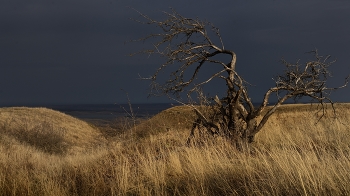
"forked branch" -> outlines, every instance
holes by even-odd
[[[338,87],[330,87],[326,84],[330,76],[329,67],[336,61],[331,61],[329,56],[320,56],[317,50],[311,51],[314,59],[303,64],[298,63],[290,63],[282,59],[285,69],[284,73],[275,78],[275,86],[267,90],[260,105],[256,109],[248,93],[248,83],[237,73],[235,68],[237,59],[235,52],[225,49],[219,30],[212,23],[198,19],[186,18],[173,10],[169,12],[164,12],[165,20],[155,20],[139,12],[141,18],[138,22],[155,26],[161,31],[147,36],[135,41],[153,41],[152,48],[142,51],[147,54],[157,54],[166,59],[149,79],[152,81],[151,88],[151,93],[158,94],[174,95],[186,91],[188,97],[195,92],[199,93],[198,100],[204,100],[205,106],[194,104],[190,101],[183,104],[192,108],[198,117],[194,122],[190,138],[194,135],[195,129],[205,129],[210,133],[218,134],[230,140],[239,148],[254,140],[254,136],[258,133],[278,107],[289,99],[297,100],[307,97],[320,104],[321,111],[325,112],[325,103],[333,103],[330,96],[330,92],[348,86],[348,76],[343,85]],[[226,85],[225,92],[221,92],[224,96],[220,98],[218,96],[206,97],[197,90],[210,83],[215,79],[219,79]],[[263,114],[263,110],[267,107],[271,94],[277,95],[278,101]],[[205,78],[200,77],[203,70],[210,66],[217,70]],[[159,75],[164,71],[170,71],[169,79],[164,82],[159,82]],[[228,56],[229,60],[223,62],[221,56]],[[210,108],[211,111],[202,112],[202,108]],[[258,122],[258,117],[262,115],[262,119]]]

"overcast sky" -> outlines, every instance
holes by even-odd
[[[139,75],[150,76],[161,62],[158,58],[141,56],[131,57],[127,55],[149,46],[150,43],[124,43],[129,40],[141,37],[156,30],[132,21],[130,18],[137,18],[138,14],[127,6],[132,7],[156,19],[162,19],[161,10],[169,11],[170,6],[186,17],[197,17],[211,22],[220,29],[226,49],[231,49],[237,53],[237,71],[253,86],[250,93],[254,102],[259,102],[263,94],[273,83],[272,77],[276,76],[283,69],[279,61],[283,57],[292,63],[300,59],[309,59],[305,52],[317,48],[320,54],[331,54],[337,61],[331,69],[334,75],[329,84],[340,85],[350,72],[350,0],[263,0],[257,1],[235,0],[195,0],[82,0],[0,0],[0,104],[54,104],[81,103],[120,103],[127,102],[126,95],[121,89],[128,91],[131,102],[136,103],[163,102],[168,100],[159,98],[147,98],[148,81],[138,80]],[[350,88],[335,92],[333,99],[340,102],[350,102]],[[226,89],[224,85],[215,87],[218,91]]]

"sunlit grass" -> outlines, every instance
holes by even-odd
[[[226,141],[217,138],[208,143],[190,147],[184,146],[188,133],[192,116],[187,109],[175,108],[166,111],[143,123],[108,140],[99,140],[101,145],[96,145],[94,140],[85,151],[80,151],[73,154],[65,152],[55,153],[43,150],[45,142],[39,146],[17,138],[14,134],[7,134],[2,131],[0,137],[0,195],[350,195],[350,133],[349,129],[350,116],[349,104],[338,106],[338,118],[334,119],[330,109],[324,118],[318,122],[315,116],[315,109],[303,106],[290,106],[284,108],[274,115],[263,130],[258,135],[249,152],[239,152]],[[60,125],[47,123],[42,126],[57,135],[59,130],[52,128]],[[71,141],[70,137],[62,137],[62,142]],[[7,131],[6,124],[2,124],[2,129]],[[100,135],[97,131],[91,135]],[[50,122],[50,118],[46,118],[46,122]],[[86,141],[80,145],[87,145]]]

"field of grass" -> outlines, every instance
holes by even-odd
[[[350,104],[336,104],[337,118],[335,118],[330,108],[320,121],[316,106],[304,105],[285,105],[273,115],[261,132],[257,134],[256,141],[252,144],[250,152],[240,152],[219,137],[199,146],[186,147],[185,144],[194,115],[189,108],[175,107],[162,112],[150,119],[139,122],[136,127],[128,121],[119,120],[117,126],[99,128],[59,112],[43,108],[0,108],[0,195],[147,195],[350,195]],[[115,127],[119,127],[116,134],[111,133]]]

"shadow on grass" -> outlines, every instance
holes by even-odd
[[[65,141],[64,136],[66,130],[63,128],[55,127],[48,122],[42,122],[30,128],[25,122],[17,128],[2,128],[1,132],[18,140],[19,142],[27,144],[34,147],[43,152],[51,154],[63,154],[68,151],[69,144]]]

